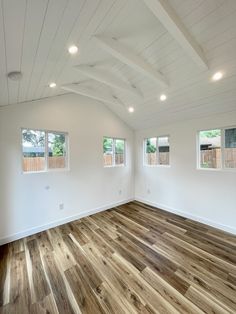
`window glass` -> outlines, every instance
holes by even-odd
[[[113,139],[111,138],[104,137],[103,140],[103,152],[104,166],[112,166],[113,164]]]
[[[169,158],[170,150],[169,141],[169,137],[167,136],[163,137],[158,137],[158,164],[163,165],[169,165]]]
[[[23,157],[22,164],[23,172],[33,172],[46,171],[52,169],[62,169],[67,167],[67,133],[61,132],[55,132],[39,130],[22,129],[22,149]]]
[[[44,171],[45,169],[46,164],[45,153],[45,133],[46,132],[42,131],[23,129],[22,132],[22,140],[23,162],[23,172]]]
[[[54,133],[50,132],[49,134],[48,132],[48,168],[51,169],[56,169],[65,168],[66,166],[66,135],[63,133]]]
[[[225,144],[224,155],[224,159],[225,167],[228,168],[236,168],[236,128],[231,128],[229,129],[225,129]]]
[[[156,165],[157,163],[157,138],[153,137],[154,138],[147,138],[145,141],[145,163],[148,165]]]
[[[200,167],[203,168],[211,168],[216,169],[221,168],[221,130],[219,129],[214,129],[212,130],[200,131],[199,134],[200,156]]]
[[[115,164],[118,165],[124,165],[124,161],[125,145],[125,141],[122,139],[115,139]]]

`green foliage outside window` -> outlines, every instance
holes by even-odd
[[[112,138],[108,138],[104,137],[103,140],[103,153],[112,153],[113,138],[112,140]]]
[[[214,130],[201,131],[200,133],[200,136],[203,137],[212,138],[221,136],[221,130],[219,129],[216,129]]]
[[[147,139],[146,142],[146,153],[155,153],[156,151],[156,146],[152,144],[150,139]]]
[[[50,147],[51,145],[52,152],[52,156],[63,156],[64,154],[65,148],[65,135],[63,134],[53,134],[53,138],[52,139],[49,143]],[[49,137],[50,139],[50,136]]]

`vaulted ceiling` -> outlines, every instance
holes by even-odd
[[[0,0],[0,106],[24,102],[73,92],[101,101],[132,127],[136,129],[168,123],[175,121],[236,110],[236,0],[230,0],[39,0]],[[23,75],[21,81],[13,81],[6,76],[10,71],[21,71]],[[213,83],[211,76],[219,70],[224,75],[222,80]],[[80,51],[72,57],[68,52],[68,47],[73,44],[77,45]],[[168,99],[162,103],[159,98],[164,93]],[[56,88],[49,88],[49,82],[56,82]],[[135,108],[133,113],[127,112],[130,106]]]

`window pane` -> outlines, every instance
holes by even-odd
[[[125,146],[125,141],[122,139],[115,139],[115,164],[118,165],[123,165],[124,163]]]
[[[236,128],[232,128],[230,129],[226,129],[225,132],[225,148],[224,153],[225,167],[228,168],[236,168]]]
[[[104,162],[104,166],[112,166],[113,164],[113,140],[112,138],[108,138],[104,137],[103,140],[103,154]]]
[[[219,129],[215,129],[213,130],[202,131],[199,133],[200,155],[200,167],[203,168],[221,168],[221,130]]]
[[[65,168],[66,166],[66,134],[64,133],[54,133],[50,132],[52,133],[48,133],[48,168],[51,169]]]
[[[41,171],[45,170],[45,132],[41,131],[24,129],[23,131],[22,129],[22,140],[23,162],[23,171],[25,172],[36,171]]]
[[[158,137],[158,140],[159,162],[160,165],[169,165],[169,154],[170,150],[169,143],[169,137]]]
[[[145,161],[147,165],[156,165],[157,163],[157,156],[156,152],[157,140],[156,138],[149,138],[145,140]]]

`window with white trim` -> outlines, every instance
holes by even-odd
[[[160,136],[158,137],[146,138],[144,141],[144,164],[147,165],[153,166],[158,165],[169,165],[170,163],[170,151],[169,136]]]
[[[103,140],[103,153],[104,167],[120,166],[124,166],[125,164],[125,139],[114,138],[104,137]]]
[[[223,128],[207,130],[199,131],[198,136],[198,167],[201,169],[236,169],[236,127],[226,127],[228,128]]]
[[[68,148],[68,134],[64,132],[59,132],[42,130],[26,129],[22,129],[22,166],[23,172],[44,172],[52,170],[62,169],[66,169],[68,166],[68,156],[67,152]]]

